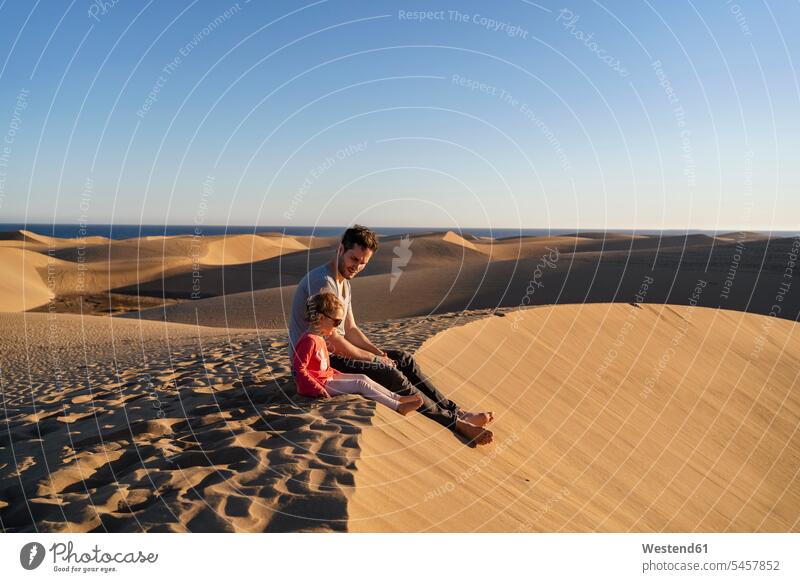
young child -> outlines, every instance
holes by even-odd
[[[310,297],[306,304],[306,320],[309,324],[309,330],[301,336],[294,348],[293,371],[299,395],[311,397],[328,397],[341,394],[358,394],[387,406],[404,415],[418,409],[423,404],[420,395],[400,396],[390,391],[365,375],[341,373],[329,366],[329,353],[324,339],[333,334],[344,316],[344,307],[338,297],[330,292],[323,292]]]

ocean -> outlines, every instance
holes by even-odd
[[[14,232],[20,230],[27,230],[38,234],[63,238],[75,238],[81,236],[101,236],[117,240],[147,236],[157,236],[192,235],[195,231],[195,225],[171,225],[101,224],[83,225],[84,233],[79,224],[18,223],[0,223],[0,232]],[[513,228],[480,228],[437,227],[425,228],[397,227],[372,227],[378,234],[386,236],[444,231],[451,230],[463,235],[467,234],[482,237],[502,238],[524,236],[555,236],[581,232],[581,229]],[[304,236],[338,236],[345,230],[346,226],[262,226],[202,225],[200,228],[203,235],[275,233]],[[702,234],[715,235],[730,231],[726,230],[679,230],[675,229],[657,230],[607,229],[607,233],[641,234],[670,236],[688,234]],[[799,236],[800,232],[782,231],[772,231],[773,237],[786,237]],[[602,229],[584,229],[583,232],[602,232]]]

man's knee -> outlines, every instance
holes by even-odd
[[[411,384],[403,373],[399,370],[395,368],[388,368],[383,370],[379,379],[375,378],[376,381],[384,386],[394,392],[398,392],[411,385]]]
[[[401,384],[407,381],[406,377],[401,371],[396,368],[389,368],[385,371],[390,380],[394,383]]]
[[[399,363],[404,364],[412,364],[414,361],[413,354],[407,351],[403,350],[388,350],[387,353],[389,357]]]

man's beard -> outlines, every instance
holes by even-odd
[[[340,275],[344,278],[349,280],[355,277],[359,272],[358,270],[355,270],[351,273],[346,267],[338,266],[337,267]]]

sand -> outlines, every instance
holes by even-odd
[[[583,233],[579,236],[517,237],[496,240],[465,236],[452,230],[407,236],[385,237],[365,272],[353,281],[360,322],[501,307],[512,308],[522,305],[635,301],[644,282],[649,281],[646,302],[687,305],[698,279],[709,283],[699,299],[699,305],[763,314],[771,313],[790,257],[800,246],[795,238],[772,239],[756,233],[724,233],[714,237],[703,235],[671,236]],[[338,244],[334,237],[287,236],[282,234],[146,237],[119,241],[101,238],[61,239],[22,231],[0,234],[0,274],[4,275],[0,312],[34,310],[97,315],[115,313],[148,320],[219,327],[262,329],[285,327],[294,287],[309,269],[328,261]],[[778,316],[793,321],[800,315],[800,293],[787,294]]]
[[[191,296],[193,275],[203,269],[252,264],[285,254],[307,250],[310,246],[292,237],[272,234],[265,236],[260,235],[170,236],[156,236],[119,240],[112,240],[101,237],[62,239],[40,235],[25,230],[0,234],[0,274],[4,278],[0,312],[20,312],[51,304],[58,312],[71,311],[62,307],[78,294],[89,297],[111,293],[116,289],[137,289],[140,284],[182,274],[191,282],[187,293]],[[129,295],[139,298],[137,292]]]
[[[47,269],[48,258],[36,252],[10,247],[0,247],[0,303],[0,310],[14,312],[24,311],[46,303],[55,295],[47,286],[45,279],[40,276],[40,272]]]
[[[306,529],[342,529],[344,525],[327,526],[326,518],[344,515],[342,485],[352,485],[352,457],[355,453],[354,433],[372,411],[365,402],[293,403],[293,387],[289,385],[285,338],[259,337],[246,332],[65,315],[26,314],[6,314],[1,320],[4,329],[19,331],[0,340],[3,357],[2,383],[5,418],[10,429],[0,439],[4,451],[0,484],[0,522],[6,531],[258,531]],[[9,357],[16,345],[16,358]]]
[[[475,449],[420,415],[403,418],[356,396],[317,401],[296,396],[286,352],[286,319],[295,285],[308,269],[329,260],[337,239],[266,234],[222,237],[150,237],[120,241],[104,239],[55,239],[22,231],[0,236],[0,385],[5,429],[0,434],[0,526],[5,531],[794,531],[800,530],[797,372],[800,360],[796,319],[800,311],[800,290],[781,284],[795,241],[738,233],[655,238],[643,235],[528,237],[493,240],[446,232],[386,238],[365,272],[353,281],[355,316],[378,346],[410,349],[439,387],[466,408],[495,410],[495,444]],[[202,273],[200,298],[192,298],[195,273]]]
[[[99,532],[348,531],[348,501],[354,490],[361,432],[375,414],[374,404],[355,396],[319,401],[297,397],[289,369],[284,330],[248,331],[70,315],[38,314],[0,314],[0,385],[6,429],[0,435],[0,524],[4,531]],[[415,348],[437,330],[487,315],[479,312],[463,318],[446,314],[430,320],[392,322],[364,328],[388,346]]]
[[[494,446],[475,449],[454,446],[452,435],[418,416],[404,419],[379,408],[370,428],[365,430],[349,523],[353,531],[489,531],[646,532],[679,531],[716,532],[799,531],[800,399],[796,388],[800,369],[800,335],[794,323],[698,307],[607,305],[544,307],[482,320],[440,333],[423,345],[417,357],[434,381],[467,407],[496,411]],[[770,336],[760,343],[766,325]]]
[[[616,234],[604,238],[598,235],[511,238],[485,242],[470,240],[451,232],[385,238],[366,270],[352,282],[358,321],[374,321],[489,308],[572,303],[633,302],[644,284],[648,285],[645,302],[686,305],[693,300],[704,306],[769,315],[773,309],[791,252],[800,248],[797,241],[789,238],[766,240],[762,237],[722,240],[702,235],[660,237]],[[180,300],[167,308],[145,309],[128,317],[179,323],[196,323],[195,312],[199,312],[201,325],[258,329],[285,327],[295,286],[309,269],[328,261],[336,246],[331,244],[247,264],[201,269],[202,279],[199,299],[191,299],[193,280],[191,273],[181,273],[119,290],[124,293]],[[794,321],[800,314],[800,292],[786,294],[779,317]],[[699,279],[708,283],[698,299],[691,298]]]

